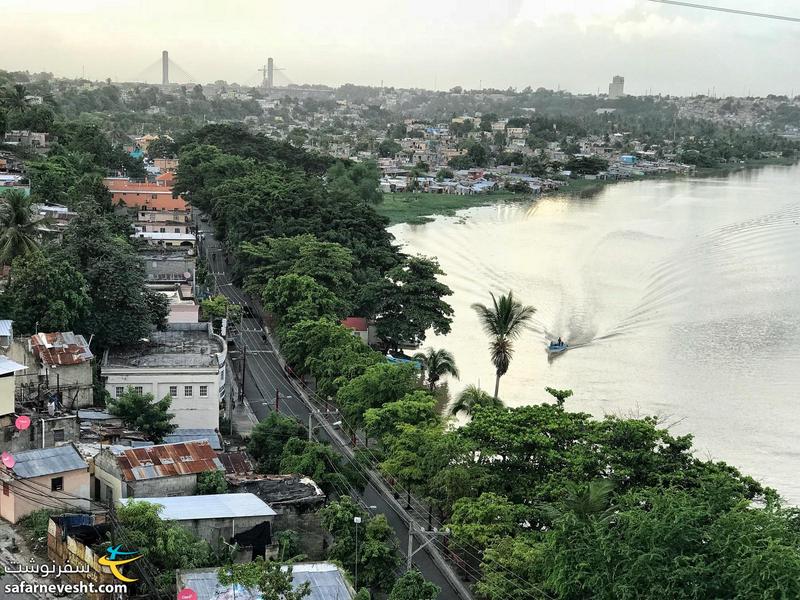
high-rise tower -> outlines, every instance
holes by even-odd
[[[266,80],[267,89],[272,89],[273,85],[274,65],[273,57],[269,57],[267,64],[267,82]]]
[[[169,84],[169,64],[168,51],[164,50],[162,53],[162,84],[165,85]]]

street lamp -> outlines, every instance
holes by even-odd
[[[358,589],[358,525],[362,522],[362,518],[360,516],[356,516],[352,519],[355,525],[355,561],[354,574],[355,586],[356,592]]]

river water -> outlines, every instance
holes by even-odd
[[[537,309],[531,328],[520,337],[509,372],[501,380],[500,397],[511,406],[548,401],[544,386],[574,389],[567,407],[596,414],[657,415],[677,434],[694,433],[697,456],[726,461],[778,490],[789,503],[800,504],[800,241],[800,166],[743,171],[726,177],[639,181],[608,186],[591,199],[547,195],[534,202],[479,207],[423,225],[399,225],[390,229],[408,252],[436,256],[447,275],[443,279],[455,292],[449,299],[456,313],[449,336],[429,335],[425,346],[444,347],[454,354],[462,377],[449,385],[452,393],[471,383],[493,392],[494,374],[488,357],[487,340],[470,305],[475,302],[490,303],[489,292],[502,293],[513,290],[516,296]],[[560,336],[570,343],[571,350],[550,360],[545,351],[546,340]]]

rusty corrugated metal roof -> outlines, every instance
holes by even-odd
[[[125,481],[135,481],[191,474],[217,470],[222,470],[223,466],[216,454],[207,441],[193,441],[184,443],[164,444],[127,449],[116,458]]]
[[[47,365],[76,365],[91,360],[93,356],[84,337],[70,332],[38,333],[30,337],[31,348],[36,357],[43,363]]]
[[[248,456],[245,452],[220,452],[218,456],[225,470],[227,475],[247,475],[253,473],[253,466]]]

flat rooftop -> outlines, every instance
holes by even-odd
[[[134,344],[109,349],[104,356],[103,368],[162,367],[187,367],[208,368],[221,365],[224,360],[226,349],[222,339],[213,334],[210,323],[171,323],[166,331],[152,332],[149,337]]]
[[[225,494],[190,496],[131,498],[120,499],[123,504],[140,501],[163,506],[160,512],[161,519],[179,521],[184,520],[259,517],[276,517],[276,512],[254,494],[246,493],[236,493],[234,494]]]

